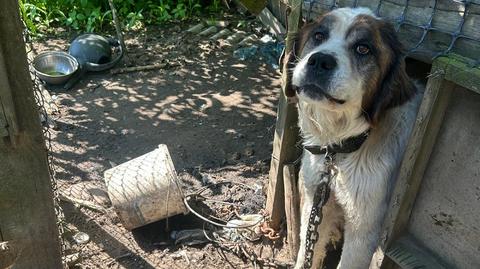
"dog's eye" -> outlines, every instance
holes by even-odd
[[[365,55],[369,53],[370,53],[370,48],[366,45],[361,44],[356,46],[356,52],[361,55]]]
[[[315,32],[314,38],[316,41],[323,42],[325,38],[325,34],[324,34],[321,32],[317,32],[316,34]]]

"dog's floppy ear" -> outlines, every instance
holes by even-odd
[[[366,111],[368,119],[374,125],[382,116],[387,109],[401,105],[406,102],[415,94],[416,90],[415,86],[405,71],[405,51],[398,38],[392,25],[389,23],[383,21],[379,21],[379,29],[382,40],[385,45],[390,51],[390,59],[386,67],[387,70],[379,84],[379,89],[377,89],[370,106]]]

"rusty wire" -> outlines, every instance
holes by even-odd
[[[263,218],[254,223],[245,225],[229,225],[227,220],[221,220],[222,223],[216,221],[208,218],[209,217],[203,215],[190,206],[189,202],[192,201],[212,202],[215,203],[226,204],[226,201],[220,201],[203,196],[203,193],[213,187],[224,185],[237,185],[255,191],[252,187],[245,184],[236,182],[228,181],[221,181],[223,182],[213,183],[208,185],[202,188],[191,194],[186,195],[184,199],[184,203],[188,210],[202,220],[216,226],[225,228],[242,229],[251,227],[256,226],[262,222]],[[227,204],[238,207],[241,205],[228,202]],[[208,216],[211,218],[213,216]]]

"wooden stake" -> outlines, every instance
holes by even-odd
[[[123,37],[122,29],[121,24],[118,18],[116,9],[113,3],[113,0],[108,0],[112,13],[113,20],[117,36],[117,38],[119,41],[122,48],[122,50],[126,55],[127,53],[127,52]]]
[[[113,69],[109,72],[113,75],[117,74],[133,72],[148,71],[159,69],[163,69],[169,67],[177,66],[179,64],[175,63],[161,63],[157,64],[141,66],[138,66],[128,67],[116,69]]]
[[[291,259],[296,259],[300,243],[299,235],[300,233],[300,200],[297,185],[295,166],[292,164],[287,164],[283,166],[283,173],[285,196],[285,208],[287,228],[287,240],[289,247]]]
[[[72,203],[72,204],[80,206],[103,213],[106,213],[106,209],[103,207],[94,203],[94,202],[84,200],[76,198],[70,197],[68,197],[62,194],[60,194],[59,197],[60,200],[66,202]]]
[[[271,218],[270,225],[273,229],[278,229],[285,213],[284,200],[283,167],[284,163],[292,163],[299,157],[300,151],[294,146],[299,139],[299,130],[297,126],[298,116],[297,108],[295,103],[289,101],[284,93],[289,88],[291,78],[287,69],[284,65],[282,76],[282,83],[283,91],[280,95],[277,113],[277,117],[276,128],[274,137],[272,158],[269,176],[269,183],[267,193],[267,202],[266,209],[270,214]],[[288,16],[288,31],[286,41],[285,54],[291,52],[294,47],[295,36],[298,31],[301,18],[301,14],[302,0],[289,0],[289,4],[292,8]]]

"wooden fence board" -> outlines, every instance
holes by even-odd
[[[51,269],[62,268],[60,247],[49,172],[45,145],[40,123],[38,111],[35,103],[22,34],[23,30],[19,16],[18,0],[4,0],[0,12],[0,87],[3,108],[8,107],[6,114],[10,126],[12,115],[16,115],[16,128],[14,133],[9,130],[10,137],[15,140],[15,146],[7,139],[0,139],[0,243],[5,240],[14,247],[15,253],[0,252],[0,260],[4,261],[13,255],[15,262],[14,268],[26,268]],[[3,253],[8,256],[2,258]]]
[[[284,165],[283,174],[285,194],[285,206],[287,230],[287,240],[289,247],[291,259],[295,259],[298,253],[300,242],[300,196],[297,182],[295,165],[291,164]]]
[[[480,148],[478,144],[480,133],[480,95],[461,87],[456,87],[453,91],[437,138],[414,205],[408,225],[408,231],[428,248],[434,252],[446,262],[456,266],[448,268],[480,268],[480,232]]]
[[[384,222],[385,230],[381,244],[383,248],[388,250],[392,243],[404,233],[408,223],[413,205],[431,152],[446,109],[451,92],[455,84],[444,79],[444,66],[440,62],[435,62],[432,68],[432,75],[429,79],[427,84],[422,103],[418,112],[417,119],[404,156],[399,172],[386,217]],[[394,268],[390,260],[386,259],[381,268]]]

